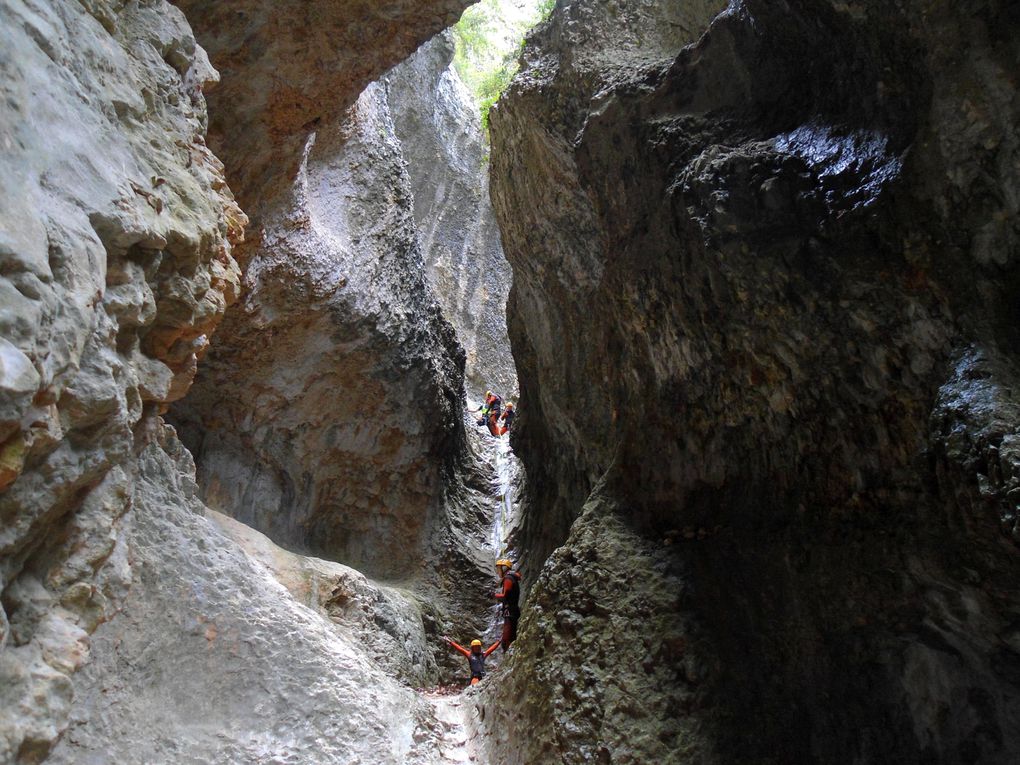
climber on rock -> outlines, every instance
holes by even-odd
[[[496,569],[501,581],[501,588],[494,593],[494,597],[500,602],[502,614],[504,620],[500,644],[505,653],[516,638],[517,624],[520,617],[520,573],[512,570],[513,562],[505,557],[496,561]]]
[[[483,402],[475,411],[479,416],[477,423],[479,425],[484,425],[488,417],[489,411],[489,402],[493,395],[492,391],[486,390]]]
[[[470,642],[470,651],[446,636],[441,638],[449,645],[467,658],[471,672],[470,685],[476,685],[485,675],[485,660],[490,655],[500,646],[500,641],[495,642],[483,652],[481,640],[475,639]]]
[[[499,435],[501,436],[509,432],[515,415],[515,410],[512,402],[507,402],[503,413],[500,418],[504,424],[499,429]]]
[[[476,411],[481,412],[481,417],[478,421],[477,425],[487,425],[490,432],[493,436],[499,436],[499,426],[498,422],[502,406],[502,399],[496,394],[491,391],[486,391],[485,403]]]

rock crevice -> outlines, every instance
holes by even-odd
[[[409,173],[414,201],[414,212],[429,277],[445,316],[457,330],[457,336],[466,353],[466,383],[471,398],[481,398],[486,389],[498,390],[505,398],[516,394],[517,383],[506,330],[505,308],[510,285],[509,267],[502,252],[501,240],[488,193],[488,151],[475,104],[453,68],[454,42],[449,32],[421,47],[415,55],[386,75],[385,82],[396,132]]]

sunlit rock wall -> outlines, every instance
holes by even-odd
[[[421,552],[431,514],[437,510],[443,466],[452,464],[463,442],[461,411],[463,354],[428,285],[411,209],[410,193],[382,88],[374,84],[367,89],[345,121],[319,131],[309,140],[302,167],[285,205],[291,216],[285,231],[264,232],[257,255],[248,263],[243,300],[227,317],[221,342],[207,359],[193,392],[174,414],[199,465],[199,482],[207,503],[269,534],[276,541],[380,574],[401,575],[417,567],[417,556],[392,556],[393,546]]]
[[[253,216],[241,302],[229,314],[191,396],[172,412],[184,440],[195,455],[203,496],[210,506],[261,529],[280,544],[340,561],[377,575],[400,578],[418,574],[435,535],[447,536],[444,485],[464,456],[462,405],[464,354],[428,280],[412,206],[412,193],[383,87],[369,82],[444,23],[455,20],[456,2],[430,8],[352,3],[345,11],[324,3],[266,8],[245,16],[255,38],[244,39],[220,24],[222,9],[187,8],[225,81],[211,110],[228,168]],[[235,55],[251,49],[252,39],[262,40],[280,56],[280,71],[269,72],[261,59]],[[261,81],[274,93],[262,112],[244,94]],[[304,122],[288,106],[291,85],[307,97]],[[310,53],[330,29],[329,61]],[[265,131],[256,156],[245,143]],[[305,34],[289,24],[300,16]],[[291,160],[298,139],[302,147]]]
[[[493,200],[514,274],[508,322],[523,393],[516,441],[534,491],[523,537],[535,583],[507,682],[486,706],[485,717],[499,762],[960,762],[1009,763],[1020,753],[1020,661],[1016,436],[1018,255],[1017,10],[1005,3],[760,2],[661,4],[564,1],[526,47],[523,71],[493,114]]]
[[[204,145],[206,115],[202,88],[217,78],[179,10],[160,2],[123,5],[54,2],[42,4],[5,3],[0,10],[0,141],[0,453],[0,761],[37,761],[45,756],[65,725],[72,698],[69,676],[90,656],[88,634],[115,613],[131,579],[123,566],[122,518],[131,511],[138,472],[134,455],[150,441],[161,407],[185,394],[215,326],[238,291],[238,269],[230,253],[246,221],[226,186],[221,165]]]
[[[414,215],[425,257],[427,272],[446,317],[453,325],[466,355],[466,382],[471,399],[478,399],[491,387],[506,398],[515,394],[517,383],[506,328],[506,302],[510,286],[510,268],[504,257],[499,232],[488,195],[488,151],[476,105],[452,66],[454,39],[448,34],[435,37],[387,75],[385,83],[396,132],[411,181],[414,203]]]

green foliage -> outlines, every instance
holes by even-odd
[[[453,29],[456,47],[454,65],[458,74],[473,95],[479,110],[484,132],[488,138],[489,113],[519,69],[518,60],[525,36],[532,27],[551,13],[556,0],[482,0],[467,9]]]
[[[518,71],[518,65],[516,59],[505,61],[498,67],[489,72],[481,79],[476,93],[484,132],[488,137],[489,123],[489,112]]]

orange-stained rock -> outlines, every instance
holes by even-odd
[[[229,179],[246,209],[260,226],[273,198],[286,190],[297,174],[305,139],[310,133],[339,120],[369,83],[411,54],[421,44],[456,21],[470,0],[397,0],[381,3],[376,0],[247,0],[231,3],[212,3],[201,0],[183,0],[179,2],[221,78],[210,94],[210,145],[227,166]]]

